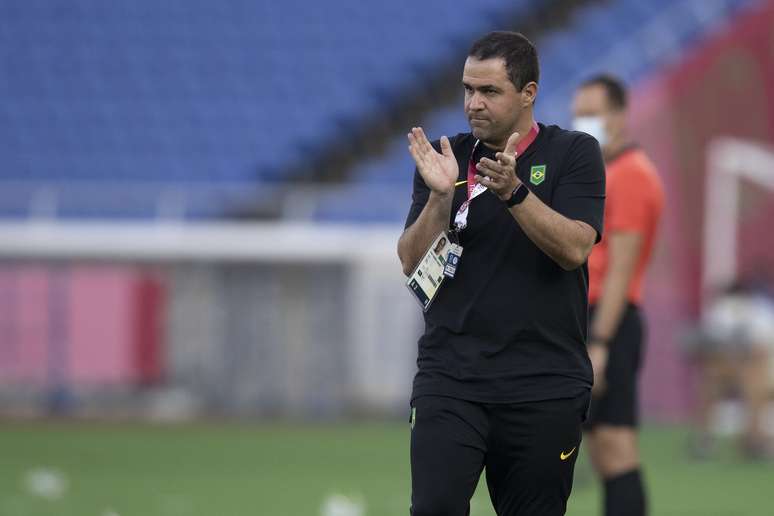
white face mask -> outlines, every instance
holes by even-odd
[[[599,116],[584,116],[582,117],[576,117],[573,121],[573,129],[577,131],[584,132],[595,138],[602,147],[607,143],[607,135],[605,130],[605,126],[603,118]]]

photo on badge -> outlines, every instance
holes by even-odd
[[[446,248],[448,241],[445,236],[441,236],[434,248],[433,252],[441,262],[444,266],[446,263],[445,248]]]

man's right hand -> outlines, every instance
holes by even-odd
[[[433,192],[445,196],[453,193],[459,172],[457,162],[452,151],[450,143],[447,137],[443,136],[440,141],[442,153],[438,153],[429,142],[422,128],[412,128],[412,132],[408,134],[409,143],[409,150],[416,164],[417,168],[425,183]]]

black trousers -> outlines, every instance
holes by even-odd
[[[585,393],[579,397],[513,404],[484,404],[438,396],[425,396],[415,399],[412,405],[411,458],[412,481],[411,516],[464,516],[469,514],[469,503],[484,467],[491,500],[499,516],[559,516],[565,514],[567,501],[571,492],[575,462],[578,456],[581,439],[581,427],[588,410],[590,394]]]

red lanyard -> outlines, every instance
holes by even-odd
[[[478,173],[476,167],[476,163],[472,160],[479,143],[478,139],[474,145],[474,146],[469,159],[467,175],[467,189],[468,199],[471,198],[475,184],[475,177]],[[535,140],[540,130],[537,122],[533,121],[532,127],[527,135],[517,144],[516,151],[517,158],[523,154],[526,150]]]

